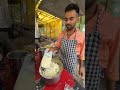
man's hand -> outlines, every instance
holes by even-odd
[[[58,52],[59,48],[55,47],[51,47],[51,49],[50,47],[48,51],[57,52]]]
[[[85,67],[79,67],[79,76],[82,77],[84,76],[84,71],[85,73],[84,68]]]
[[[50,47],[48,51],[50,52],[50,51],[54,52],[55,50],[54,46],[53,48],[52,46],[51,49]]]

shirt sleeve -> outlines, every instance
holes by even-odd
[[[84,35],[82,44],[80,50],[81,48],[80,53],[79,57],[80,59],[81,60],[85,60],[85,35]]]
[[[58,37],[58,39],[55,44],[56,47],[60,48],[61,46],[61,41],[63,34],[62,32]]]

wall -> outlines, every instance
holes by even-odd
[[[34,26],[35,22],[35,1],[33,0],[19,0],[19,2],[15,3],[14,2],[9,4],[9,9],[12,22],[13,23],[17,23],[15,22],[21,23],[27,26]]]
[[[23,12],[22,10],[23,14],[22,13],[23,17],[23,22],[22,20],[23,24],[28,25],[34,26],[35,24],[35,0],[21,0],[22,4],[22,8]]]
[[[8,28],[11,24],[11,20],[8,7],[8,3],[7,0],[0,0],[0,28]]]
[[[58,35],[61,33],[62,29],[62,21],[63,20],[59,19],[55,21],[47,24],[45,25],[44,25],[46,29],[45,33],[45,37],[46,36],[53,38],[58,38]]]

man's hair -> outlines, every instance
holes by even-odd
[[[78,15],[79,15],[79,9],[78,5],[74,3],[70,3],[70,4],[66,6],[65,11],[65,13],[72,10],[75,10]]]

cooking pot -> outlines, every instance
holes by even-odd
[[[46,82],[47,85],[51,85],[55,84],[60,80],[63,69],[63,65],[61,61],[59,60],[55,60],[53,59],[52,61],[58,64],[60,68],[60,70],[58,74],[56,76],[52,77],[45,77],[41,72],[41,67],[39,68],[39,72],[42,77],[45,78]]]
[[[26,51],[12,51],[7,54],[7,58],[12,62],[12,71],[17,74],[18,74],[22,66],[24,59],[24,57],[29,53]]]

